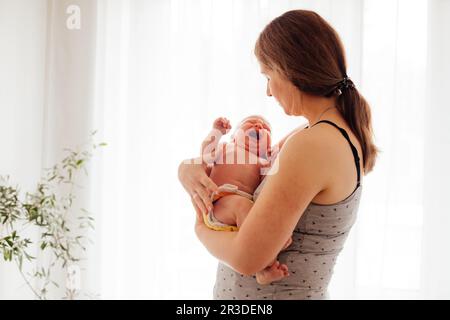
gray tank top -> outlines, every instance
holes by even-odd
[[[224,264],[219,262],[216,274],[216,280],[213,291],[213,299],[241,300],[252,299],[252,300],[323,299],[329,298],[327,290],[336,260],[355,221],[361,196],[362,188],[360,183],[359,156],[346,131],[329,121],[324,120],[317,123],[326,123],[332,125],[338,129],[348,141],[353,153],[358,176],[357,185],[352,194],[345,199],[335,204],[329,205],[322,205],[310,203],[296,225],[292,237],[293,242],[287,249],[279,253],[278,260],[288,266],[291,275],[281,280],[274,282],[269,285],[261,285],[257,283],[256,276],[245,276],[238,273]],[[265,182],[264,179],[253,195],[256,200]]]

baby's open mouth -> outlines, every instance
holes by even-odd
[[[259,139],[259,132],[255,130],[253,130],[249,132],[249,136],[256,139]]]

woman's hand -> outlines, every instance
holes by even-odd
[[[206,173],[206,167],[198,162],[192,161],[189,164],[187,160],[179,165],[178,175],[179,179],[185,189],[191,197],[191,200],[197,213],[197,223],[199,219],[203,221],[202,214],[207,212],[212,209],[211,194],[217,190],[217,185],[210,179]]]

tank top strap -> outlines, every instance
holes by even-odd
[[[312,125],[314,126],[320,123],[326,123],[333,126],[338,129],[347,141],[349,143],[354,159],[357,172],[357,184],[356,188],[360,187],[360,159],[356,148],[351,141],[349,136],[346,130],[340,127],[334,123],[328,120],[322,120]]]

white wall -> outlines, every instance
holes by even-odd
[[[13,183],[17,183],[25,189],[32,188],[39,177],[41,168],[44,99],[45,85],[45,60],[47,5],[47,0],[0,0],[0,124],[1,149],[0,156],[0,175],[10,174],[13,178]],[[19,298],[31,297],[26,287],[15,285],[22,282],[14,265],[9,265],[0,261],[0,298]]]
[[[422,250],[424,257],[422,267],[422,286],[427,297],[435,299],[447,299],[450,295],[450,287],[446,284],[450,283],[450,251],[448,247],[450,243],[450,208],[449,204],[450,188],[449,182],[450,178],[450,130],[450,105],[449,100],[450,84],[449,80],[450,70],[450,1],[444,0],[429,1],[429,20],[427,91],[427,107],[429,111],[425,120],[426,125],[425,146],[424,213],[423,229],[424,239]],[[443,245],[447,247],[447,250],[442,250]]]

